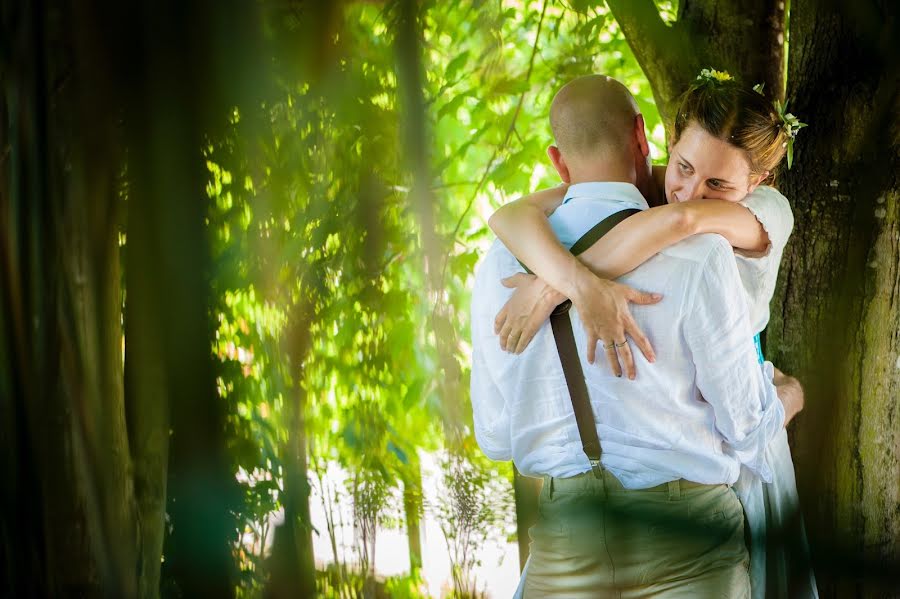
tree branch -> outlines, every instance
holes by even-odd
[[[642,69],[650,81],[656,102],[664,122],[668,123],[672,121],[674,115],[671,103],[685,87],[695,66],[696,55],[687,48],[687,39],[680,29],[666,25],[652,0],[607,0],[607,5],[621,28],[624,36]]]
[[[607,0],[607,5],[621,28],[627,39],[641,40],[649,38],[654,39],[654,44],[640,47],[644,50],[658,54],[657,47],[671,32],[663,20],[653,0]],[[635,54],[638,55],[638,48],[634,48]]]

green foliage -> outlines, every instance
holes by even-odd
[[[468,391],[468,291],[475,265],[491,238],[485,217],[504,201],[557,182],[544,150],[552,142],[548,121],[549,103],[558,87],[574,77],[600,71],[626,82],[635,94],[653,134],[655,156],[662,156],[662,132],[650,90],[616,24],[602,2],[495,4],[490,2],[424,3],[419,21],[435,217],[434,230],[421,230],[407,198],[411,182],[400,134],[410,118],[399,108],[394,43],[398,14],[395,5],[352,4],[342,11],[318,80],[300,81],[276,65],[273,76],[278,82],[262,101],[235,108],[227,134],[207,147],[210,198],[209,225],[214,243],[217,332],[213,350],[222,363],[219,392],[228,406],[229,450],[245,494],[235,550],[243,572],[242,594],[253,597],[266,579],[264,551],[269,515],[284,504],[285,448],[291,433],[290,405],[300,405],[309,460],[320,475],[335,463],[353,476],[346,496],[355,498],[357,522],[373,534],[388,495],[417,472],[417,453],[449,450],[446,467],[449,503],[438,509],[455,562],[457,593],[472,592],[473,546],[512,516],[508,471],[482,459],[472,436]],[[434,236],[444,263],[424,265],[422,254],[423,239]],[[418,596],[417,585],[394,580],[386,585],[397,596]],[[428,286],[427,269],[439,269],[439,289]],[[327,584],[349,584],[345,575]]]

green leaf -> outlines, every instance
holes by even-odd
[[[467,62],[469,56],[469,52],[467,49],[450,61],[445,70],[445,80],[449,83],[455,81],[457,73]]]

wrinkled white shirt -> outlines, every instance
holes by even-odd
[[[670,247],[618,280],[639,289],[661,293],[665,299],[653,306],[632,306],[633,317],[652,343],[658,360],[650,365],[633,346],[638,375],[635,381],[613,376],[601,349],[596,365],[586,363],[586,338],[576,310],[569,311],[603,451],[602,464],[628,489],[646,488],[681,478],[705,484],[734,484],[742,463],[768,481],[771,476],[762,451],[784,424],[783,406],[758,364],[748,316],[747,303],[730,245],[719,235],[697,235]],[[512,294],[499,280],[524,269],[500,241],[495,242],[477,269],[472,299],[472,337],[473,357],[471,387],[476,439],[486,455],[497,460],[513,460],[523,475],[569,477],[591,469],[582,447],[550,324],[545,323],[525,351],[517,356],[501,351],[492,320]],[[565,201],[549,219],[564,245],[570,245],[604,217],[626,208],[647,209],[647,203],[633,185],[622,183],[589,183],[570,186]]]

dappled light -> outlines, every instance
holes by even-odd
[[[788,509],[789,529],[772,528],[769,541],[801,554],[792,534],[805,525],[822,597],[885,596],[896,590],[900,541],[897,399],[900,394],[900,193],[898,187],[896,20],[881,0],[842,13],[826,0],[733,3],[648,0],[358,1],[194,1],[182,4],[0,0],[0,455],[3,461],[0,597],[494,598],[513,595],[529,553],[529,528],[540,519],[541,478],[519,474],[520,462],[489,460],[474,420],[472,298],[476,270],[496,239],[487,219],[511,200],[561,183],[549,156],[551,101],[564,84],[584,75],[602,73],[622,82],[636,100],[647,134],[647,160],[660,167],[668,162],[677,102],[703,66],[719,66],[764,89],[807,123],[774,183],[793,208],[794,232],[786,248],[762,345],[766,357],[805,385],[805,411],[789,429],[800,503]],[[622,524],[691,537],[690,521],[658,522],[656,513],[611,512]],[[588,504],[576,516],[595,521],[601,508]],[[773,24],[757,36],[744,22]]]

